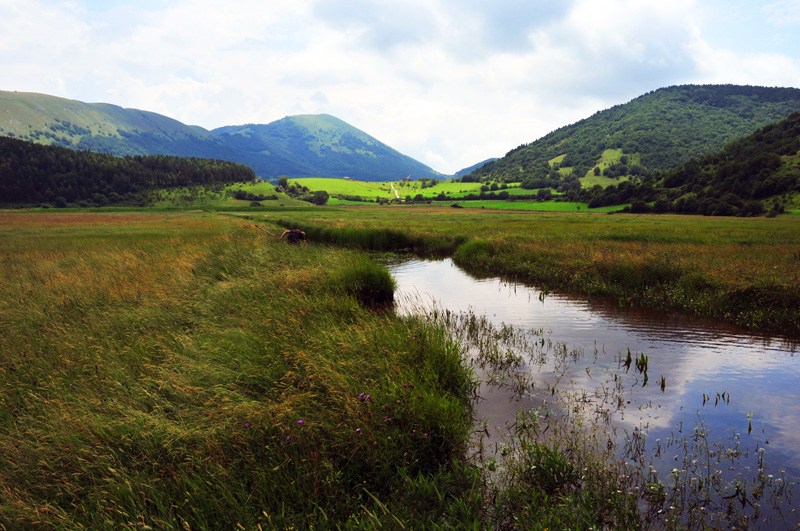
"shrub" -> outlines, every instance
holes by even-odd
[[[351,266],[344,269],[335,280],[335,284],[348,294],[354,297],[362,304],[366,306],[385,305],[393,302],[396,282],[387,269],[375,263],[367,257],[363,256],[355,261]]]

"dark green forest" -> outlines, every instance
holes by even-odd
[[[146,206],[153,190],[199,185],[219,185],[224,183],[247,182],[256,179],[252,169],[241,164],[212,159],[188,158],[161,155],[116,157],[112,155],[85,151],[78,151],[56,146],[46,146],[16,139],[0,136],[0,204],[51,204],[55,206],[65,206],[69,203],[83,202],[86,206],[125,205]]]
[[[638,155],[641,163],[624,168],[625,174],[638,177],[669,170],[685,163],[692,158],[699,158],[722,149],[727,143],[750,134],[759,128],[781,120],[793,112],[800,111],[800,89],[726,85],[685,85],[659,89],[628,102],[597,113],[572,125],[563,127],[531,143],[522,145],[510,151],[501,159],[484,165],[461,179],[467,181],[521,182],[527,188],[556,187],[565,179],[549,161],[565,154],[557,167],[572,168],[571,177],[576,180],[591,171],[597,164],[603,152],[608,149],[622,149],[626,155]],[[579,189],[576,183],[562,190]]]
[[[638,185],[628,181],[602,189],[598,187],[581,191],[577,196],[594,207],[632,203],[627,211],[640,212],[671,212],[691,214],[748,216],[763,214],[767,209],[764,203],[768,198],[768,210],[773,213],[782,213],[784,199],[793,192],[800,192],[800,113],[793,113],[784,120],[767,126],[744,138],[730,143],[717,153],[691,159],[680,167],[651,176]]]

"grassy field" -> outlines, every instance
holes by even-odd
[[[330,521],[345,529],[359,529],[372,519],[437,521],[457,497],[468,511],[476,472],[460,462],[471,427],[467,399],[471,382],[459,354],[439,328],[364,308],[350,287],[374,277],[370,260],[360,253],[313,246],[291,249],[236,219],[204,214],[58,214],[0,214],[0,258],[4,265],[0,312],[0,526],[4,529],[236,529],[293,529]],[[433,487],[447,493],[447,500],[433,500],[422,494]]]
[[[5,280],[0,286],[0,525],[7,529],[444,529],[644,528],[623,466],[606,447],[602,431],[582,431],[589,425],[534,419],[520,430],[505,465],[468,457],[472,433],[473,368],[462,356],[464,333],[486,346],[507,332],[433,315],[403,318],[370,305],[375,288],[384,294],[392,281],[361,249],[449,255],[477,274],[498,274],[637,304],[717,317],[749,326],[791,331],[798,322],[800,241],[795,218],[758,219],[519,212],[485,209],[456,209],[436,206],[310,208],[240,213],[76,212],[0,213],[0,254]],[[297,224],[309,233],[311,245],[292,248],[254,228],[254,221],[275,232]],[[488,347],[496,371],[508,371],[508,361]],[[553,389],[553,400],[572,395]]]
[[[389,199],[395,199],[395,194],[393,193],[389,182],[370,182],[345,179],[305,178],[299,179],[290,179],[289,183],[308,187],[312,191],[323,190],[328,192],[331,196],[336,195],[357,196],[373,201],[378,197]]]
[[[475,273],[501,275],[521,281],[586,294],[613,298],[623,305],[636,305],[725,320],[749,328],[800,334],[800,235],[795,218],[733,218],[655,215],[614,215],[591,213],[526,212],[475,208],[455,209],[434,204],[428,206],[330,210],[316,209],[301,217],[285,217],[284,224],[301,224],[309,230],[319,226],[327,231],[364,229],[377,230],[390,226],[413,242],[412,247],[423,250],[439,242],[436,252],[453,252],[458,263]],[[265,214],[267,219],[282,219],[281,213]],[[336,236],[322,232],[322,239]]]
[[[569,455],[537,442],[536,463],[592,472],[537,479],[511,475],[503,482],[466,454],[472,429],[470,410],[474,381],[458,346],[443,323],[425,316],[404,318],[369,305],[370,286],[386,291],[388,274],[361,252],[317,244],[293,248],[265,235],[243,217],[201,213],[0,213],[0,254],[5,280],[0,287],[0,526],[4,529],[478,529],[511,527],[519,518],[553,528],[609,524],[639,527],[634,498],[621,493],[617,472],[600,457]],[[320,224],[330,215],[352,226],[355,212],[307,208]],[[386,222],[385,210],[360,210],[360,226]],[[524,453],[514,471],[533,466]]]

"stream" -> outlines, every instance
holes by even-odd
[[[749,332],[718,322],[656,311],[620,307],[612,302],[543,292],[539,289],[495,279],[474,279],[448,259],[440,261],[411,260],[389,267],[398,285],[396,296],[398,313],[417,312],[421,304],[437,305],[452,312],[470,311],[487,317],[492,323],[541,330],[545,338],[582,354],[570,367],[569,386],[591,393],[602,379],[616,373],[625,376],[624,410],[615,412],[612,421],[619,438],[635,432],[645,435],[648,448],[701,428],[711,442],[724,447],[734,445],[743,458],[736,473],[768,474],[792,480],[800,477],[800,345],[797,340]],[[501,441],[520,409],[536,407],[543,400],[534,389],[519,400],[507,392],[482,385],[476,413],[486,421],[488,438]],[[554,377],[555,367],[548,363],[526,367],[537,390]],[[654,465],[666,477],[680,456],[671,448],[660,453]],[[633,359],[646,355],[648,380],[622,364],[630,350]]]

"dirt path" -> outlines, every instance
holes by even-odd
[[[395,188],[393,182],[390,182],[390,185],[392,190],[395,194],[396,198],[399,199],[399,194],[397,190]]]

